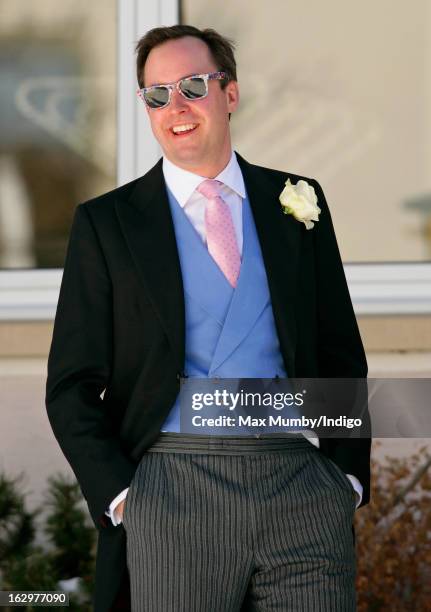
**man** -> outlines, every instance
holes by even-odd
[[[355,508],[369,501],[369,439],[320,439],[318,449],[302,436],[229,439],[186,436],[180,432],[178,394],[183,376],[232,378],[313,377],[367,377],[367,365],[324,195],[317,181],[306,179],[315,190],[321,214],[311,231],[293,216],[283,214],[279,198],[288,177],[294,185],[301,177],[253,165],[232,150],[229,121],[240,100],[232,44],[213,30],[183,25],[150,30],[138,43],[138,80],[154,134],[164,155],[145,176],[77,207],[69,242],[48,365],[46,406],[54,432],[78,479],[99,533],[96,578],[96,611],[125,610],[224,612],[239,610],[355,610],[355,564],[352,519]]]

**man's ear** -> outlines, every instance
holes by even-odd
[[[240,98],[238,82],[236,81],[230,81],[226,86],[225,90],[227,98],[228,112],[230,113],[235,111],[238,107]]]

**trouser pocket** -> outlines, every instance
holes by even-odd
[[[316,464],[323,479],[329,487],[339,486],[350,494],[355,509],[356,507],[357,498],[355,490],[350,480],[344,472],[333,460],[328,457],[321,451],[317,451],[315,455],[316,459]]]

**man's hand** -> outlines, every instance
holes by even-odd
[[[119,493],[112,501],[109,506],[109,510],[105,513],[111,517],[113,525],[116,526],[122,523],[123,516],[124,512],[124,503],[126,499],[128,492],[128,487]]]
[[[117,521],[122,522],[123,518],[123,514],[124,510],[125,500],[123,500],[115,507],[114,512]]]

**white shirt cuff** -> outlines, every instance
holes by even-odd
[[[363,493],[363,488],[361,484],[355,475],[347,474],[346,475],[349,479],[355,491],[357,500],[356,503],[356,507],[357,509],[360,504],[362,499]]]
[[[126,498],[129,488],[125,488],[119,495],[118,494],[109,506],[109,510],[104,513],[110,517],[112,522],[115,527],[123,522],[116,512],[116,507]]]

